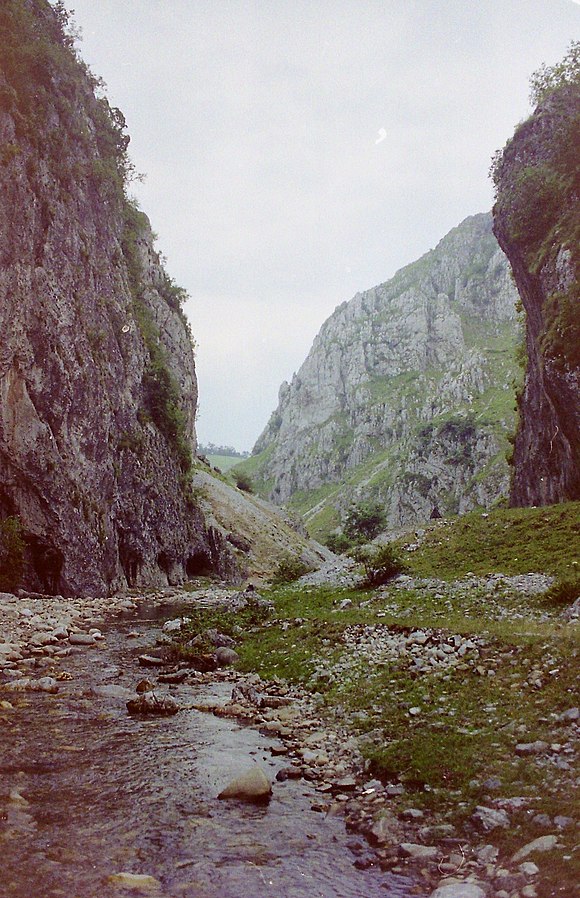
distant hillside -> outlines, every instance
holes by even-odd
[[[224,473],[225,473],[238,464],[243,460],[242,456],[207,454],[206,457],[212,466],[217,468]]]
[[[282,383],[278,406],[257,443],[252,457],[237,467],[251,475],[262,494],[304,513],[312,534],[325,536],[338,525],[348,505],[372,496],[383,503],[391,527],[426,520],[436,505],[443,514],[462,512],[479,505],[487,507],[509,491],[508,436],[514,426],[514,384],[520,373],[514,357],[518,331],[516,307],[517,293],[510,278],[508,264],[493,235],[490,214],[469,217],[422,258],[398,272],[390,281],[356,296],[337,308],[321,329],[308,356],[290,384]]]

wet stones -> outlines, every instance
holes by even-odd
[[[211,672],[217,670],[218,666],[219,666],[215,654],[197,654],[199,655],[194,655],[188,658],[188,664],[194,669],[203,673]]]
[[[440,853],[438,848],[434,846],[429,846],[406,842],[400,844],[398,849],[401,857],[417,860],[434,859],[438,857]]]
[[[13,692],[41,692],[51,694],[56,694],[59,690],[58,682],[52,677],[42,677],[38,679],[33,679],[29,677],[23,676],[4,684],[3,689]]]
[[[175,685],[182,684],[187,679],[189,672],[188,670],[178,670],[178,671],[160,674],[158,678],[160,683]]]
[[[153,691],[147,691],[139,694],[134,698],[127,701],[127,709],[129,714],[136,715],[148,715],[171,716],[177,713],[180,709],[179,705],[172,696],[165,694],[161,695]]]

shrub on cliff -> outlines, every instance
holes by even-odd
[[[580,292],[580,253],[580,213],[579,209],[580,179],[578,144],[580,137],[580,42],[573,42],[562,62],[550,67],[544,65],[531,76],[531,100],[537,105],[533,114],[517,128],[513,138],[494,157],[490,171],[496,190],[494,213],[498,238],[503,248],[507,242],[523,263],[530,278],[534,279],[547,270],[559,271],[564,258],[570,259],[573,278],[559,285],[553,284],[554,276],[546,278],[550,285],[543,307],[543,327],[539,337],[539,346],[544,357],[558,369],[574,370],[580,363],[580,319],[577,311]]]
[[[530,100],[532,104],[537,105],[546,98],[549,93],[571,84],[580,84],[580,41],[572,41],[568,52],[561,61],[553,66],[542,64],[538,70],[531,75],[530,82]]]
[[[13,592],[20,584],[22,578],[24,565],[24,549],[25,545],[22,535],[20,520],[15,517],[10,517],[0,522],[0,591]]]

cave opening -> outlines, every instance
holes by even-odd
[[[186,565],[186,573],[188,577],[201,576],[209,576],[214,572],[212,562],[207,553],[200,551],[192,554],[187,558]]]

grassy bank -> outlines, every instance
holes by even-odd
[[[580,880],[580,852],[574,852],[575,831],[573,823],[554,824],[554,818],[573,817],[576,768],[575,724],[561,717],[578,702],[579,624],[566,620],[562,613],[579,590],[541,592],[546,578],[518,576],[533,570],[578,585],[576,569],[580,551],[580,502],[548,509],[504,510],[433,525],[420,547],[405,555],[412,576],[376,590],[345,589],[330,585],[311,587],[294,584],[267,593],[276,610],[266,618],[249,615],[245,621],[222,614],[205,623],[236,635],[241,669],[258,672],[264,679],[283,678],[320,695],[321,716],[345,722],[358,735],[372,773],[385,781],[404,782],[406,792],[397,799],[397,812],[416,807],[435,823],[452,823],[462,838],[480,838],[499,847],[503,858],[544,833],[557,831],[560,847],[541,858],[542,885],[538,895],[573,894],[573,883]],[[471,817],[479,804],[500,809],[507,800],[509,824],[479,835]]]

